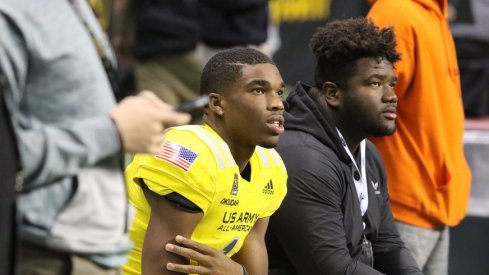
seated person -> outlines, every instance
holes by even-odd
[[[172,271],[196,274],[248,274],[268,274],[267,255],[264,238],[270,215],[279,207],[286,192],[286,171],[280,156],[273,148],[277,144],[279,135],[284,131],[283,105],[281,96],[285,86],[278,70],[270,58],[256,50],[247,48],[235,48],[215,54],[205,66],[201,80],[201,94],[209,94],[208,105],[204,111],[204,126],[196,125],[177,127],[169,130],[158,154],[154,155],[137,155],[127,170],[129,198],[138,211],[130,231],[134,246],[129,256],[129,261],[124,267],[125,274],[176,274]]]

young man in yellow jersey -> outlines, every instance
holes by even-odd
[[[124,269],[124,274],[173,274],[177,272],[197,274],[268,274],[268,263],[264,237],[270,215],[278,209],[286,192],[286,172],[282,160],[273,148],[284,129],[282,96],[284,85],[280,73],[270,58],[256,50],[244,48],[234,48],[217,54],[209,60],[203,71],[201,81],[201,94],[209,94],[208,106],[204,109],[203,126],[194,125],[172,128],[166,134],[166,141],[162,144],[160,153],[153,155],[137,155],[127,170],[129,197],[137,212],[130,232],[134,245]]]

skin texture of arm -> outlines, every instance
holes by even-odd
[[[268,260],[267,251],[264,238],[269,221],[268,216],[267,218],[258,219],[246,238],[242,247],[239,252],[232,257],[232,259],[241,264],[245,266],[249,274],[258,275],[264,275],[268,274]]]
[[[221,275],[234,274],[243,274],[242,264],[245,266],[249,274],[258,275],[264,275],[268,274],[268,260],[264,237],[268,223],[269,218],[264,218],[258,220],[253,228],[248,235],[240,251],[236,254],[231,259],[226,256],[222,252],[178,235],[175,239],[178,245],[166,244],[166,250],[178,255],[197,261],[199,266],[188,265],[186,264],[171,263],[167,264],[167,268],[176,271],[184,273]]]
[[[168,200],[144,187],[144,193],[147,200],[151,207],[151,214],[144,241],[142,256],[142,274],[181,274],[181,273],[222,275],[233,274],[239,274],[243,271],[241,265],[232,260],[220,251],[199,243],[190,240],[193,231],[202,218],[202,213],[191,213],[175,208]],[[198,265],[189,265],[189,259],[196,261]]]
[[[168,263],[166,268],[183,273],[220,275],[235,274],[243,274],[242,264],[245,266],[249,274],[258,275],[264,275],[268,274],[268,260],[264,237],[268,224],[269,217],[258,220],[253,228],[248,235],[240,251],[230,259],[220,251],[189,239],[178,235],[175,239],[178,245],[170,244],[165,245],[166,250],[175,254],[197,261],[200,264],[197,266],[185,264],[179,264],[176,262]]]
[[[242,266],[228,257],[221,251],[183,237],[177,235],[175,239],[178,245],[168,244],[165,246],[166,250],[178,255],[191,259],[198,262],[198,266],[194,265],[170,263],[166,264],[166,269],[188,274],[213,275],[241,274],[243,271]]]
[[[198,223],[202,217],[202,213],[189,213],[178,209],[174,207],[164,198],[152,192],[146,187],[144,187],[144,194],[151,208],[151,214],[144,241],[142,255],[142,274],[178,274],[180,273],[170,271],[165,268],[167,263],[188,264],[188,260],[173,253],[166,252],[164,248],[167,243],[175,243],[174,239],[176,235],[180,235],[189,238]]]

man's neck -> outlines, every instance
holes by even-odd
[[[231,137],[227,133],[223,127],[221,127],[219,123],[215,123],[215,121],[209,120],[205,120],[205,123],[210,127],[225,141],[229,148],[232,156],[239,168],[240,172],[244,172],[243,171],[248,163],[255,150],[256,146],[250,146],[241,144],[238,142],[233,141]]]
[[[241,174],[241,172],[243,172],[255,150],[255,147],[249,148],[242,146],[233,146],[232,144],[228,143],[231,153],[235,161],[239,168]]]

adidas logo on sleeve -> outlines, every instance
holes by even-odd
[[[263,194],[273,195],[274,193],[273,187],[273,183],[272,180],[269,180],[269,181],[265,186],[262,191]]]

